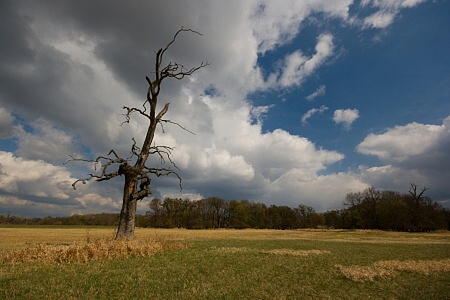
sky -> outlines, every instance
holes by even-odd
[[[182,33],[167,53],[166,60],[193,67],[207,61],[208,66],[183,79],[164,82],[159,100],[160,107],[170,102],[167,118],[187,128],[193,135],[177,126],[167,125],[156,134],[155,144],[173,147],[173,159],[183,180],[181,192],[176,177],[152,179],[152,197],[181,197],[195,200],[210,197],[261,202],[267,205],[311,206],[318,212],[341,208],[347,193],[361,191],[369,187],[406,193],[412,183],[429,189],[426,194],[445,207],[450,207],[450,37],[450,2],[442,0],[313,0],[297,1],[241,0],[231,1],[189,0],[184,1],[52,0],[33,1],[3,0],[0,6],[0,214],[40,217],[120,211],[123,177],[101,182],[90,181],[74,190],[70,184],[94,171],[92,164],[76,162],[65,164],[71,156],[91,159],[115,149],[122,157],[129,157],[133,138],[141,144],[147,128],[146,120],[137,116],[125,125],[122,106],[142,107],[148,86],[144,76],[152,76],[156,51],[167,44],[181,27],[197,30],[202,36],[187,32]],[[148,198],[138,205],[139,214],[148,210]],[[159,163],[153,156],[148,165]]]

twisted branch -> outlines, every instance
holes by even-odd
[[[111,156],[112,153],[114,157],[98,156],[95,160],[91,160],[80,158],[76,158],[70,155],[71,159],[64,163],[65,164],[76,161],[80,161],[85,162],[94,163],[94,170],[97,170],[97,166],[103,161],[107,161],[101,165],[101,175],[89,174],[88,173],[89,177],[81,179],[76,180],[72,185],[73,188],[76,189],[76,184],[80,182],[84,184],[92,179],[96,178],[96,181],[101,181],[108,180],[120,175],[120,170],[108,173],[108,169],[111,165],[120,163],[121,164],[127,163],[129,161],[120,157],[113,149],[106,155]]]

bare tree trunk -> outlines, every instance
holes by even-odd
[[[119,219],[119,223],[116,235],[116,239],[134,239],[135,224],[135,220],[137,205],[137,200],[134,196],[137,190],[137,179],[130,175],[126,174],[123,195],[123,201]]]

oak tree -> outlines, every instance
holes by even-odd
[[[145,118],[148,122],[148,127],[145,138],[141,147],[137,145],[136,140],[132,138],[131,157],[122,157],[113,149],[105,156],[99,156],[94,160],[89,160],[72,157],[70,161],[78,161],[93,162],[97,166],[98,174],[88,174],[87,178],[76,180],[72,185],[75,190],[77,184],[93,180],[100,182],[109,180],[118,176],[123,176],[124,180],[122,207],[120,214],[119,223],[115,239],[123,238],[132,239],[134,236],[137,202],[152,194],[150,183],[153,176],[157,177],[173,175],[177,177],[181,186],[181,178],[172,159],[172,148],[168,146],[156,145],[154,141],[157,125],[174,124],[187,131],[187,129],[179,124],[163,118],[169,109],[169,103],[166,103],[158,112],[157,107],[162,83],[167,79],[175,79],[180,80],[190,75],[209,64],[202,61],[198,66],[187,68],[176,62],[165,62],[164,57],[166,53],[175,42],[179,35],[186,32],[201,35],[200,33],[191,29],[181,28],[175,34],[170,42],[163,48],[159,49],[156,53],[155,65],[151,77],[146,76],[148,87],[146,98],[141,108],[124,106],[125,114],[125,123],[129,122],[133,114],[137,114]],[[158,164],[148,165],[149,157],[157,159]]]

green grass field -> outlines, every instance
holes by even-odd
[[[149,252],[127,257],[103,259],[96,255],[88,262],[51,262],[37,259],[25,262],[7,260],[14,256],[32,249],[46,250],[61,247],[70,247],[74,244],[84,245],[102,238],[112,239],[115,230],[111,228],[58,228],[52,227],[26,228],[0,228],[0,255],[3,260],[0,269],[0,299],[450,299],[450,232],[426,233],[404,233],[372,231],[308,230],[283,231],[267,230],[192,230],[137,229],[137,240],[163,245]]]

